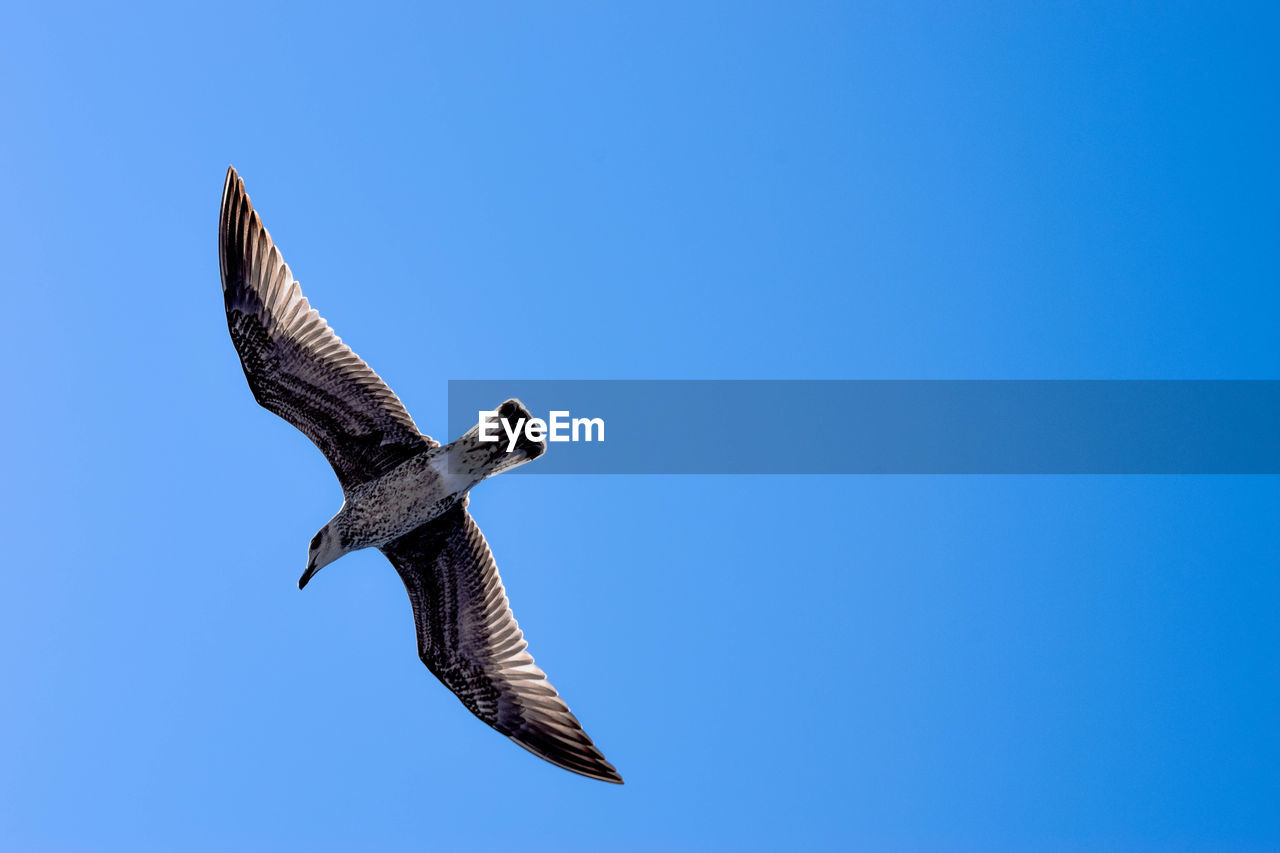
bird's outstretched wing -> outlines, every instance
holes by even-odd
[[[398,571],[411,599],[417,630],[419,654],[424,663],[477,717],[527,750],[560,767],[588,777],[620,784],[623,780],[595,746],[526,649],[527,645],[513,615],[493,557],[484,537],[464,505],[459,507],[380,548]]]
[[[308,302],[255,211],[235,169],[229,167],[223,194],[219,228],[219,253],[225,306],[230,333],[256,401],[302,431],[318,446],[333,467],[344,489],[380,476],[412,456],[439,445],[419,431],[395,393],[333,331]]]

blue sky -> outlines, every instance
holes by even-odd
[[[448,378],[900,378],[1277,379],[1277,12],[1269,4],[986,4],[959,11],[922,4],[646,4],[628,10],[596,4],[324,7],[278,4],[43,8],[9,3],[0,13],[7,202],[0,211],[6,287],[0,342],[8,369],[0,608],[0,848],[25,850],[449,850],[510,844],[525,849],[1265,850],[1280,846],[1278,483],[1275,477],[510,477],[483,483],[472,500],[535,656],[629,784],[602,786],[545,766],[478,723],[418,664],[404,590],[378,553],[351,554],[298,592],[308,540],[341,502],[331,471],[308,441],[253,403],[224,328],[214,238],[223,171],[233,162],[314,305],[401,395],[423,429],[443,438]]]

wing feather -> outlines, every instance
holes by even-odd
[[[227,170],[219,227],[219,254],[228,327],[255,400],[306,434],[324,453],[345,489],[384,474],[414,455],[439,445],[420,432],[396,395],[375,372],[338,337],[308,301],[257,214],[234,167]]]
[[[398,572],[411,599],[417,631],[419,654],[424,663],[477,717],[530,752],[564,769],[603,781],[622,783],[621,777],[599,751],[528,652],[527,645],[511,611],[495,561],[485,539],[465,506],[460,506],[381,548]]]

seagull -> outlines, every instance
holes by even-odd
[[[576,774],[621,785],[623,779],[592,742],[531,655],[511,610],[491,549],[467,508],[469,490],[483,480],[542,455],[546,444],[523,435],[510,451],[504,442],[480,441],[478,425],[446,447],[419,431],[397,395],[334,332],[309,303],[251,203],[240,176],[229,167],[222,197],[219,230],[220,268],[228,329],[256,402],[295,426],[321,450],[338,477],[345,498],[341,509],[312,539],[300,589],[322,568],[347,553],[369,547],[379,548],[399,574],[412,604],[419,656],[428,669],[479,719],[536,756]],[[531,414],[514,398],[495,410],[510,423]]]

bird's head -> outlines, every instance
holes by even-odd
[[[320,530],[312,539],[309,548],[308,561],[306,569],[299,581],[299,589],[304,588],[313,576],[322,568],[340,557],[344,552],[339,541],[339,537],[330,524]]]

